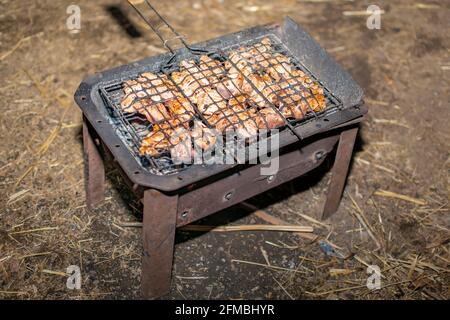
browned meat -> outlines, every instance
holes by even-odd
[[[224,74],[225,70],[219,61],[214,60],[206,55],[201,56],[198,65],[193,61],[185,61],[181,63],[182,68],[180,72],[175,72],[171,75],[174,80],[180,87],[183,92],[190,100],[196,104],[201,113],[210,115],[218,110],[226,107],[226,100],[221,95],[215,87],[219,82],[219,75]]]
[[[125,95],[121,103],[122,110],[125,112],[135,112],[134,109],[133,103],[137,102],[142,99],[148,99],[155,102],[161,102],[177,97],[174,88],[165,75],[158,75],[148,72],[140,75],[137,79],[125,81],[124,91]]]
[[[230,99],[230,98],[244,93],[242,90],[244,79],[243,75],[242,75],[238,73],[229,73],[227,77],[221,80],[218,84],[216,88],[220,95],[225,99]]]
[[[215,145],[217,138],[215,130],[212,130],[206,127],[202,122],[198,121],[197,120],[193,128],[190,133],[194,143],[196,146],[205,151],[209,150]]]
[[[190,120],[194,117],[195,113],[194,109],[191,103],[184,97],[181,97],[176,99],[167,101],[166,104],[167,108],[171,114],[172,118],[178,120],[184,127],[188,128]]]
[[[140,148],[140,153],[143,155],[148,155],[154,157],[158,157],[167,150],[170,146],[169,137],[163,128],[161,128],[157,125],[155,125],[152,132],[151,132],[142,140]]]
[[[150,123],[156,123],[165,120],[170,119],[170,115],[163,103],[155,103],[148,99],[143,99],[138,101],[133,104],[133,108],[134,112],[137,112],[145,116]]]
[[[190,136],[190,132],[183,127],[179,127],[174,130],[170,130],[170,138],[169,140],[171,145],[170,149],[170,153],[171,157],[175,163],[191,163],[191,161],[193,154],[192,142]]]
[[[196,95],[197,102],[197,106],[200,112],[205,115],[210,115],[216,112],[227,108],[227,102],[216,89],[208,88],[203,89],[199,89]]]
[[[177,163],[190,163],[194,153],[193,144],[205,151],[209,150],[215,145],[217,137],[216,136],[215,131],[208,128],[202,123],[197,120],[192,130],[181,125],[176,126],[176,123],[164,123],[153,126],[153,130],[148,136],[143,139],[140,149],[140,153],[144,155],[149,155],[153,157],[157,157],[161,155],[165,152],[169,152],[173,160]]]
[[[273,108],[268,107],[260,110],[256,119],[256,120],[258,128],[261,129],[265,130],[272,129],[286,125],[285,124],[285,119],[276,112]]]
[[[164,122],[153,126],[153,129],[142,141],[140,149],[140,153],[156,157],[167,151],[172,149],[177,146],[182,142],[186,140],[189,135],[189,130],[180,125],[177,126],[177,122],[174,121],[170,122]],[[182,155],[182,149],[176,147],[174,152],[179,152],[181,159]]]
[[[263,38],[260,42],[250,46],[243,46],[230,52],[225,63],[204,55],[196,61],[186,59],[180,63],[180,69],[170,75],[170,80],[164,75],[156,75],[152,73],[144,73],[135,79],[126,81],[124,87],[125,95],[121,102],[121,110],[126,113],[141,113],[150,123],[154,124],[153,129],[143,140],[140,150],[141,154],[147,154],[155,157],[169,151],[172,158],[182,162],[192,159],[194,146],[209,151],[217,141],[214,128],[222,135],[233,131],[245,139],[257,135],[258,131],[278,128],[286,125],[287,118],[300,120],[309,113],[323,111],[326,106],[324,91],[319,83],[297,68],[286,55],[272,52],[272,45],[269,38]],[[208,128],[195,118],[196,112],[200,113],[214,129]]]
[[[220,111],[207,118],[208,122],[212,124],[221,133],[236,132],[240,137],[245,139],[256,135],[258,131],[258,128],[256,120],[257,115],[255,109],[247,110],[244,105],[243,100],[246,97],[240,96],[236,99],[232,99],[229,101],[228,108]]]
[[[221,62],[217,60],[211,58],[205,55],[202,55],[199,60],[199,68],[204,76],[208,79],[210,84],[214,84],[217,83],[219,77],[223,75],[225,75],[225,69]]]
[[[250,97],[258,107],[263,108],[271,106],[275,106],[281,109],[284,115],[297,119],[302,119],[306,113],[313,111],[319,112],[325,109],[325,99],[323,94],[323,90],[318,83],[314,81],[303,72],[292,66],[288,57],[282,54],[270,52],[271,39],[265,38],[260,43],[255,45],[251,48],[242,47],[230,54],[230,61],[225,64],[229,74],[237,74],[245,76],[242,82],[238,84],[238,88]]]

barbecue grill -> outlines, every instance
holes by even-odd
[[[146,0],[146,11],[131,4],[161,39],[169,52],[87,77],[79,86],[74,98],[83,112],[83,133],[87,202],[89,209],[104,201],[104,159],[112,161],[144,206],[143,225],[142,293],[144,297],[155,298],[166,294],[170,288],[175,229],[240,202],[299,176],[319,166],[338,143],[331,180],[322,218],[327,218],[338,209],[359,124],[367,111],[363,101],[363,92],[347,72],[342,69],[309,34],[287,16],[283,23],[255,27],[190,46]],[[215,109],[214,116],[225,124],[221,133],[227,141],[235,141],[236,137],[227,133],[241,130],[245,137],[237,149],[244,150],[244,160],[230,163],[194,163],[177,161],[171,152],[176,146],[173,137],[175,127],[193,131],[193,123],[200,124],[203,131],[216,129],[218,125],[211,115],[200,109],[200,103],[187,93],[175,76],[185,62],[185,74],[211,103],[206,107]],[[264,141],[272,145],[276,136],[278,171],[272,174],[261,174],[267,163],[256,160],[249,153],[249,136],[258,141]],[[224,75],[224,64],[241,78],[242,88],[247,85],[247,95],[239,90],[229,90],[214,100],[205,88],[220,85]],[[285,86],[265,83],[261,86],[251,79],[266,67],[273,67],[281,72],[288,67]],[[145,148],[148,137],[156,132],[160,135],[165,147]],[[242,58],[251,50],[259,57],[244,71]],[[169,102],[183,107],[182,112],[169,118],[165,113]],[[144,101],[150,101],[153,112],[158,105],[164,106],[164,112],[158,110],[159,120],[149,113]],[[229,109],[230,102],[245,99],[245,110]],[[271,127],[262,113],[261,104],[278,122]],[[134,103],[131,111],[123,106],[128,97]],[[279,107],[297,105],[297,116],[292,116],[293,110]],[[253,131],[249,133],[249,128],[258,128],[255,139]],[[225,156],[231,152],[225,147],[222,151]],[[269,52],[273,60],[260,52]]]

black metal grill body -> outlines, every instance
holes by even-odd
[[[125,80],[132,79],[145,72],[157,72],[167,65],[167,61],[174,56],[170,53],[149,58],[94,75],[85,79],[76,92],[75,98],[84,115],[103,143],[133,184],[168,192],[190,187],[194,184],[198,185],[207,184],[224,176],[243,169],[246,165],[232,164],[191,165],[183,170],[164,175],[148,169],[133,149],[132,138],[127,131],[123,130],[126,125],[123,120],[112,117],[110,107],[120,99],[121,85]],[[304,139],[350,123],[358,122],[367,111],[363,103],[363,92],[347,72],[342,69],[313,39],[290,18],[286,18],[283,25],[272,25],[252,28],[197,44],[194,47],[219,52],[266,37],[278,40],[312,77],[318,80],[327,90],[327,104],[333,106],[316,116],[291,125],[294,131],[284,130],[280,132],[279,139],[281,152],[290,145],[298,142],[298,137]],[[179,50],[176,56],[176,61],[171,61],[175,66],[179,61],[193,59],[192,52],[184,48]]]
[[[145,72],[156,72],[167,66],[168,60],[176,58],[171,63],[177,65],[179,61],[193,59],[192,52],[187,46],[175,55],[169,46],[171,53],[149,58],[88,77],[82,82],[74,97],[83,112],[83,135],[86,177],[87,205],[90,209],[104,200],[105,174],[103,158],[111,158],[126,181],[143,204],[143,245],[141,291],[144,298],[156,298],[168,293],[171,285],[171,273],[176,227],[184,225],[226,208],[302,175],[320,165],[337,143],[336,156],[322,218],[327,218],[337,210],[345,182],[359,123],[367,111],[364,105],[362,90],[344,70],[303,30],[291,18],[286,18],[283,25],[272,25],[252,28],[195,45],[195,47],[217,52],[268,36],[279,41],[309,74],[328,90],[326,96],[329,107],[319,114],[298,122],[287,123],[279,135],[280,154],[278,171],[272,175],[262,175],[260,170],[264,164],[191,165],[169,174],[154,171],[143,163],[133,144],[133,133],[127,125],[125,117],[114,117],[114,104],[120,101],[124,81],[135,78]],[[303,234],[310,240],[317,239],[313,234]]]

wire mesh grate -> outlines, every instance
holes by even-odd
[[[100,92],[108,108],[111,120],[120,136],[145,168],[154,173],[164,175],[178,172],[188,167],[190,161],[174,161],[174,158],[183,159],[190,158],[194,147],[207,151],[215,145],[218,135],[226,137],[231,135],[246,140],[256,137],[261,133],[276,129],[281,130],[292,129],[308,121],[312,121],[325,113],[342,107],[341,102],[293,56],[277,37],[271,35],[255,39],[249,42],[236,44],[204,55],[192,55],[192,59],[185,59],[176,64],[168,66],[157,72],[144,72],[132,78],[111,83],[101,87]]]

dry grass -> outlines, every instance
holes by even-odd
[[[308,29],[356,79],[365,89],[371,113],[363,125],[351,172],[339,212],[329,221],[318,220],[328,179],[325,168],[284,186],[202,223],[206,225],[249,225],[260,224],[308,226],[315,229],[313,233],[267,232],[212,232],[201,234],[182,231],[178,232],[172,290],[168,298],[369,299],[449,299],[450,225],[449,205],[450,193],[450,169],[448,111],[448,89],[449,40],[442,25],[450,19],[450,9],[441,4],[424,4],[406,0],[396,2],[380,1],[379,6],[385,10],[380,31],[366,30],[364,16],[349,17],[335,12],[364,12],[364,2],[328,0],[237,1],[194,0],[182,2],[164,1],[157,5],[172,23],[193,42],[206,39],[254,25],[279,20],[280,16],[289,15]],[[144,35],[133,40],[113,21],[105,8],[117,1],[81,1],[82,31],[73,35],[65,29],[65,8],[71,1],[48,1],[0,1],[0,132],[2,139],[0,150],[0,297],[12,299],[73,299],[138,298],[140,263],[140,229],[122,225],[123,221],[139,227],[140,204],[125,190],[117,172],[108,168],[107,201],[92,213],[86,209],[83,185],[83,161],[81,139],[81,115],[71,96],[85,75],[162,52],[161,45],[133,15],[131,19]],[[79,265],[82,272],[82,291],[66,290],[67,266]],[[382,273],[382,289],[373,291],[366,287],[368,265],[378,265]]]

